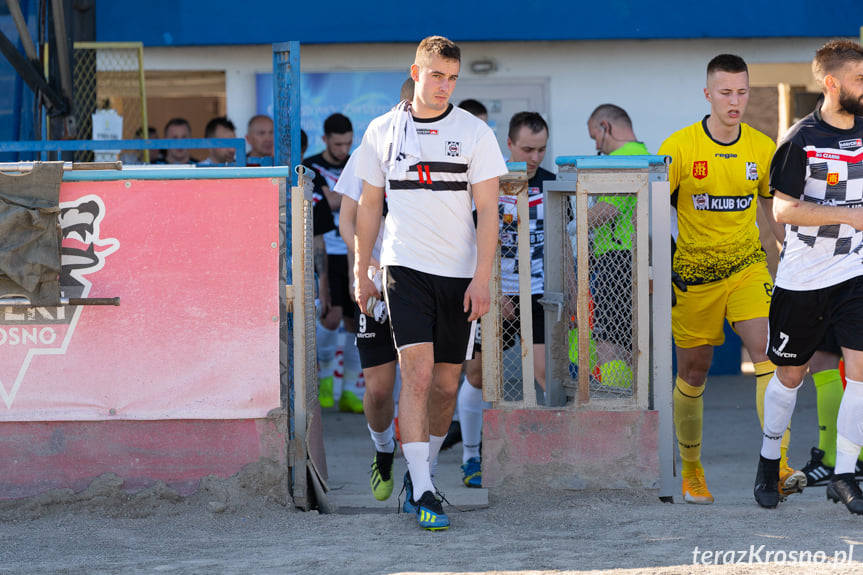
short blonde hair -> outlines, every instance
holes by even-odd
[[[427,64],[433,56],[438,56],[444,59],[456,61],[460,63],[460,49],[453,41],[441,36],[431,36],[422,40],[416,49],[415,64],[420,65]]]

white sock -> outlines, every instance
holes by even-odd
[[[434,479],[438,462],[438,456],[445,437],[446,436],[439,436],[429,435],[429,444],[430,478]]]
[[[333,376],[335,367],[335,355],[338,339],[338,334],[337,330],[330,330],[325,328],[317,321],[316,328],[316,342],[319,371],[318,377],[322,379]]]
[[[393,453],[395,448],[394,437],[394,428],[392,422],[384,432],[376,432],[367,424],[373,443],[374,442],[376,451],[383,453]]]
[[[463,447],[462,463],[466,463],[472,457],[480,457],[480,446],[483,417],[483,411],[482,390],[474,387],[466,380],[459,390],[458,401],[457,405],[459,413]]]
[[[761,454],[764,458],[778,460],[781,456],[781,440],[790,423],[796,402],[797,394],[799,387],[792,389],[785,387],[774,373],[766,388],[764,402],[764,422]]]
[[[863,382],[852,380],[846,378],[846,387],[841,402],[837,418],[837,450],[834,474],[854,473],[861,446],[863,442]]]
[[[434,487],[430,476],[429,457],[429,442],[402,443],[402,451],[404,455],[413,486],[413,497],[414,501],[418,501],[424,492],[429,491],[434,493]]]
[[[346,333],[345,342],[342,359],[343,361],[343,391],[350,391],[355,394],[358,398],[362,399],[364,392],[364,381],[361,382],[360,375],[362,370],[358,350],[355,344],[355,336],[351,333]]]

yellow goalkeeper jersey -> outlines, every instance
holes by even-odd
[[[772,198],[769,186],[769,166],[776,145],[769,137],[743,123],[737,141],[725,145],[714,140],[708,132],[706,116],[702,121],[672,134],[661,146],[658,153],[673,158],[669,170],[669,180],[672,193],[672,206],[676,208],[676,226],[672,223],[676,247],[672,267],[689,285],[702,284],[726,278],[748,266],[766,259],[760,242],[756,219],[757,196]]]

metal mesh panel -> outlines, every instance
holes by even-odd
[[[295,285],[302,286],[302,297],[305,304],[303,318],[295,318],[295,321],[303,321],[305,326],[304,351],[305,358],[303,380],[306,391],[306,406],[307,412],[311,412],[318,401],[316,342],[316,334],[315,277],[313,266],[313,231],[312,227],[313,217],[313,201],[303,201],[304,216],[303,221],[303,269],[301,277],[294,276]]]
[[[524,390],[523,385],[533,384],[533,373],[526,378],[522,368],[521,339],[519,331],[520,323],[520,303],[518,295],[512,294],[507,295],[502,294],[499,300],[498,306],[501,316],[501,335],[500,339],[502,350],[502,358],[501,365],[503,378],[502,401],[522,401],[524,397]]]
[[[143,45],[139,43],[76,43],[73,51],[74,73],[73,89],[74,93],[78,139],[92,139],[92,114],[100,109],[114,109],[123,119],[123,139],[138,139],[147,137],[146,103],[143,70]],[[126,151],[121,154],[127,163],[136,160],[140,162],[149,162],[148,150]],[[80,151],[75,153],[75,161],[92,161],[94,152]]]
[[[567,162],[562,163],[558,179],[545,185],[546,245],[544,305],[546,313],[547,386],[550,390],[549,405],[563,405],[573,399],[576,406],[590,405],[611,409],[647,408],[649,398],[649,354],[650,340],[648,260],[649,252],[649,181],[663,176],[665,164],[650,164],[642,158],[632,167],[610,168],[590,158],[589,165],[580,171]]]
[[[577,301],[579,296],[577,278],[576,237],[568,216],[564,214],[563,230],[569,225],[569,249],[563,255],[569,261],[565,263],[567,340],[571,375],[575,386],[579,368],[584,365],[590,372],[590,398],[631,396],[633,388],[633,260],[632,244],[634,225],[634,211],[636,199],[633,195],[616,194],[591,197],[588,202],[590,227],[588,238],[588,290],[582,297],[587,297],[588,355],[587,361],[580,361]]]

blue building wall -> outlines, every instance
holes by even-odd
[[[33,124],[34,95],[5,57],[0,56],[0,141],[35,139]],[[14,43],[19,46],[19,51],[23,54],[17,29],[4,1],[0,7],[0,30]],[[38,40],[36,12],[37,1],[21,0],[20,4],[34,42]],[[12,153],[0,154],[0,162],[17,161],[20,154]]]
[[[648,2],[641,0],[607,0],[600,2],[569,2],[550,0],[478,0],[468,3],[429,3],[388,0],[361,3],[354,0],[333,0],[322,2],[259,1],[238,11],[236,2],[225,0],[150,0],[146,3],[97,0],[97,41],[142,41],[148,46],[166,46],[266,44],[290,39],[309,44],[328,43],[409,42],[437,33],[458,41],[530,41],[620,39],[660,39],[859,36],[863,19],[863,0],[815,3],[810,0],[754,0],[733,6],[687,0]]]

